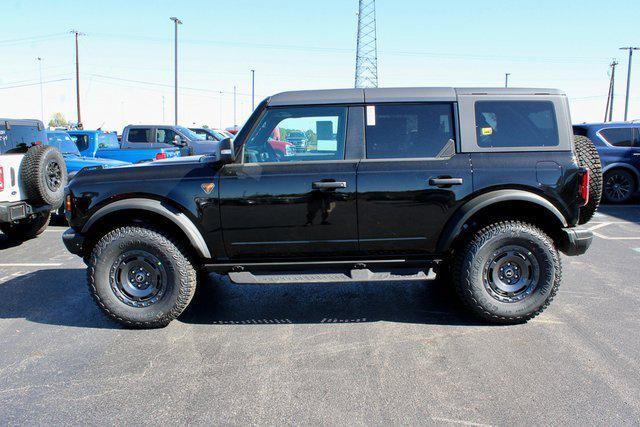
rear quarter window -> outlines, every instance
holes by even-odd
[[[477,143],[479,147],[493,148],[508,147],[550,147],[559,145],[559,139],[555,108],[552,102],[548,101],[476,101],[475,106],[475,114]]]
[[[145,143],[152,142],[151,136],[152,132],[151,128],[133,128],[129,130],[127,140],[128,142],[139,143]]]
[[[637,132],[634,132],[634,129],[630,127],[610,128],[603,129],[598,132],[601,138],[602,138],[608,143],[613,146],[620,147],[631,147],[638,146],[637,136]]]

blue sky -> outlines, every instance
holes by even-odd
[[[250,111],[250,70],[255,68],[257,99],[283,90],[353,87],[357,0],[297,1],[293,0],[181,1],[22,1],[4,0],[0,42],[3,60],[0,64],[0,117],[40,117],[37,56],[43,57],[45,117],[58,110],[73,120],[75,116],[73,37],[66,33],[73,28],[87,33],[80,42],[83,118],[86,126],[119,129],[126,123],[163,122],[162,96],[165,100],[164,121],[171,122],[173,115],[173,24],[168,17],[176,15],[185,22],[180,28],[180,120],[183,125],[202,124],[229,126],[233,124],[233,86],[238,87],[237,121],[240,125]],[[615,115],[622,119],[627,61],[626,54],[618,50],[619,46],[640,45],[636,1],[491,1],[453,1],[377,0],[377,13],[380,86],[502,86],[505,72],[509,72],[512,86],[556,87],[565,90],[570,97],[574,122],[602,119],[608,86],[608,63],[618,57]],[[635,78],[632,82],[630,118],[640,118],[640,55],[634,67]]]

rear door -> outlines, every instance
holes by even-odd
[[[439,235],[449,217],[460,204],[462,199],[472,192],[472,176],[468,154],[456,154],[456,137],[455,104],[451,102],[435,103],[397,104],[369,104],[366,108],[366,157],[360,164],[358,170],[358,217],[360,250],[367,255],[401,253],[428,254],[434,252]]]

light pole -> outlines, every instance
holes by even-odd
[[[627,121],[628,113],[629,94],[630,90],[631,70],[632,60],[633,50],[640,50],[640,47],[623,47],[619,50],[629,50],[628,71],[627,82],[626,93],[625,106],[624,121]]]
[[[44,124],[44,117],[43,96],[43,89],[42,68],[42,62],[43,58],[39,57],[37,57],[38,62],[39,66],[39,71],[40,91],[41,111],[41,120]]]
[[[183,22],[179,18],[175,17],[170,18],[174,23],[174,70],[175,78],[174,101],[175,102],[174,111],[175,116],[174,123],[176,125],[178,125],[178,25],[181,25]]]
[[[511,73],[505,73],[505,88],[509,87],[508,86],[508,82],[510,74]]]
[[[255,108],[255,70],[252,69],[251,71],[252,75],[252,112]]]
[[[233,125],[234,129],[235,129],[237,125],[236,122],[236,104],[237,106],[236,97],[237,97],[236,92],[236,86],[234,86],[233,99],[234,108],[233,106],[234,112],[234,123]]]
[[[79,65],[78,38],[81,35],[85,35],[85,34],[76,30],[71,30],[70,33],[75,35],[75,54],[76,76],[76,92],[77,114],[77,129],[82,129],[83,128],[81,116],[80,99],[80,88]]]

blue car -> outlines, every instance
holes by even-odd
[[[603,170],[603,199],[610,203],[623,203],[628,201],[639,191],[640,177],[640,123],[632,122],[609,122],[605,123],[587,123],[573,126],[574,134],[586,136],[592,140],[601,158]]]
[[[51,131],[46,133],[48,140],[47,145],[51,145],[59,149],[64,158],[70,180],[77,172],[86,167],[98,166],[102,166],[106,168],[127,165],[132,163],[123,161],[101,158],[94,158],[82,156],[76,145],[69,135],[63,131]]]

